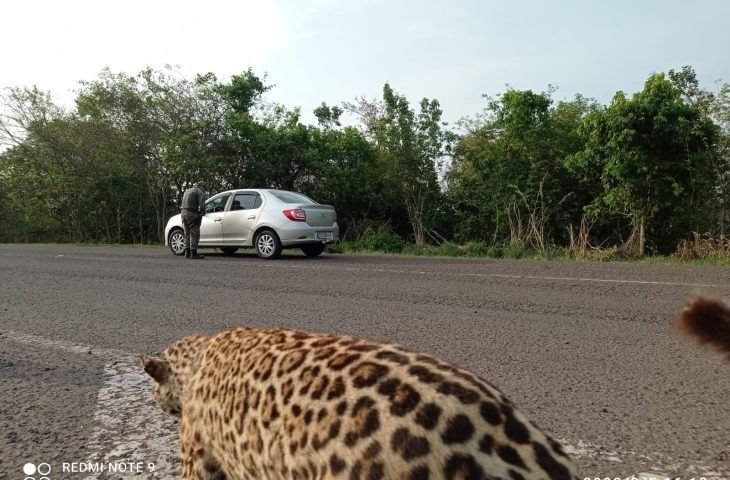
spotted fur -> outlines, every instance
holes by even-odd
[[[571,480],[577,478],[573,464],[558,443],[528,420],[498,389],[469,372],[449,363],[393,345],[348,337],[313,334],[294,330],[237,328],[209,337],[188,337],[173,343],[160,358],[144,358],[144,368],[155,381],[154,399],[165,412],[181,416],[181,443],[184,479],[396,479],[401,480],[448,479]]]
[[[701,296],[692,300],[683,311],[677,323],[678,329],[683,333],[711,346],[716,349],[726,354],[730,361],[730,307],[717,300]]]

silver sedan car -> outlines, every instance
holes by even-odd
[[[333,206],[319,204],[305,195],[289,191],[270,189],[239,189],[219,193],[206,200],[206,213],[202,219],[198,248],[218,248],[225,254],[232,254],[242,247],[254,247],[259,257],[269,259],[277,258],[285,248],[300,248],[306,255],[314,257],[324,252],[325,244],[339,241],[339,230]],[[181,217],[179,213],[169,219],[165,232],[166,243],[174,255],[182,255],[184,251],[184,241]]]

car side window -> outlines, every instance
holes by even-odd
[[[233,201],[230,211],[244,210],[249,210],[257,208],[261,205],[261,200],[259,195],[255,193],[242,193],[240,194],[236,194]]]
[[[222,212],[225,208],[225,206],[230,195],[223,195],[216,198],[206,203],[206,213]]]

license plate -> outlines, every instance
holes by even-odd
[[[322,240],[332,240],[333,238],[333,233],[331,232],[317,232],[316,235],[317,239]]]

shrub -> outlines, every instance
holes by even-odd
[[[519,244],[510,244],[503,248],[504,257],[509,258],[518,259],[523,258],[529,253],[528,249],[525,245]]]
[[[378,251],[386,253],[401,253],[408,243],[395,233],[388,231],[381,231],[377,232],[371,229],[367,229],[359,238],[350,244],[354,251]]]
[[[464,248],[464,252],[466,256],[473,257],[493,256],[489,253],[495,248],[483,242],[479,242],[477,243],[468,243]]]

